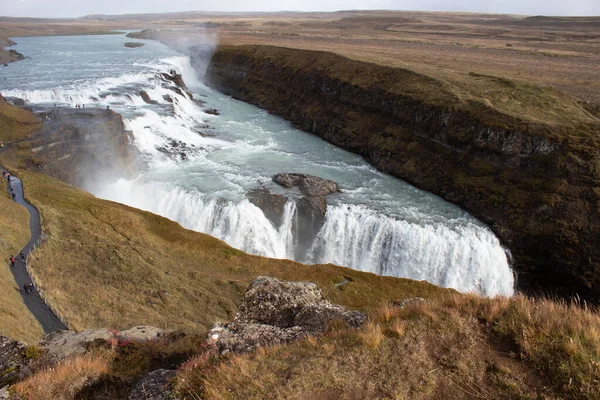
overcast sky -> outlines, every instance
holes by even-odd
[[[154,13],[198,10],[199,11],[330,11],[356,9],[384,9],[438,11],[458,11],[521,14],[528,15],[600,15],[600,0],[281,0],[277,1],[269,0],[111,0],[1,0],[0,15],[5,16],[34,17],[75,17],[92,14]]]

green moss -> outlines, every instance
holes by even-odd
[[[32,345],[33,346],[29,346],[24,350],[23,354],[26,359],[30,360],[34,360],[38,359],[42,356],[44,352],[43,349],[38,346]]]

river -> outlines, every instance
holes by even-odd
[[[13,38],[18,44],[15,49],[31,58],[0,68],[0,91],[3,95],[23,98],[32,104],[64,107],[79,104],[89,107],[109,107],[123,115],[127,129],[133,131],[135,142],[147,163],[147,170],[134,180],[116,179],[106,185],[90,181],[85,188],[97,196],[156,213],[178,222],[186,228],[210,234],[246,252],[276,258],[289,258],[306,263],[332,263],[379,274],[428,281],[437,285],[490,296],[514,294],[514,278],[504,248],[490,229],[458,207],[393,177],[380,173],[360,157],[331,145],[317,137],[294,128],[288,122],[254,106],[232,99],[204,85],[186,57],[157,42],[144,40],[145,47],[126,49],[124,34],[99,36]],[[300,193],[280,187],[271,181],[272,175],[282,172],[306,173],[333,180],[340,186],[341,192],[327,196],[328,206],[324,223],[309,245],[298,249],[296,200]],[[275,225],[248,198],[248,192],[258,186],[289,197],[281,224]],[[168,88],[156,73],[172,71],[180,72],[197,102]],[[146,104],[139,95],[143,89],[156,104]],[[177,154],[165,153],[174,141],[180,146]],[[205,113],[208,108],[218,109],[220,115]]]

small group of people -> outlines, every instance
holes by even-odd
[[[81,104],[80,106],[80,104],[76,104],[75,108],[76,106],[76,110],[77,109],[85,108],[85,104]]]
[[[34,287],[33,283],[27,283],[23,285],[23,289],[26,294],[33,294],[34,292]]]

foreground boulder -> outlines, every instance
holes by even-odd
[[[53,332],[45,336],[40,344],[42,348],[46,350],[57,359],[63,359],[72,356],[86,353],[90,344],[98,340],[106,342],[114,338],[114,333],[107,329],[99,329],[97,330],[87,330],[79,332],[64,330]]]
[[[118,332],[118,331],[106,329],[88,330],[77,332],[64,330],[53,332],[47,335],[40,343],[41,348],[47,351],[50,355],[59,360],[72,356],[86,353],[89,349],[97,344],[114,343],[141,342],[155,340],[163,336],[166,333],[161,329],[149,326],[138,326],[127,330]]]
[[[0,336],[0,388],[18,381],[29,375],[31,371],[28,365],[28,358],[26,354],[27,345],[21,342],[16,341],[4,336]]]
[[[312,334],[324,333],[332,323],[343,323],[349,327],[360,327],[368,318],[360,312],[347,310],[341,306],[332,304],[324,298],[322,292],[314,283],[306,282],[288,282],[269,277],[258,277],[250,284],[245,293],[234,321],[227,325],[216,324],[209,333],[208,341],[215,346],[220,353],[239,352],[245,352],[250,351],[260,346],[287,343],[297,340]]]
[[[173,382],[176,376],[176,371],[172,370],[160,369],[152,372],[145,376],[135,387],[128,397],[128,400],[171,400],[176,399],[173,392]]]

